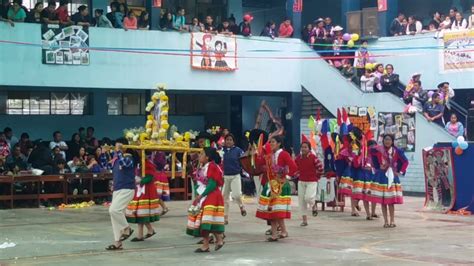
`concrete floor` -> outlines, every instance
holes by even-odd
[[[17,243],[16,247],[0,249],[0,265],[180,265],[349,265],[474,265],[474,217],[465,217],[421,212],[424,198],[405,197],[406,204],[397,207],[397,229],[382,229],[382,218],[367,222],[363,214],[359,217],[351,217],[347,209],[344,213],[328,211],[320,212],[319,216],[310,220],[310,225],[305,228],[299,227],[300,221],[294,212],[294,218],[287,222],[290,238],[274,243],[267,243],[263,234],[267,227],[265,222],[254,217],[255,205],[251,199],[247,208],[249,213],[248,217],[241,217],[236,206],[232,205],[231,222],[226,228],[226,245],[221,251],[204,254],[196,254],[192,251],[198,247],[194,243],[198,240],[184,235],[188,202],[169,202],[170,212],[156,224],[158,235],[144,242],[137,243],[125,242],[123,251],[115,252],[107,252],[103,248],[111,243],[112,235],[107,208],[100,206],[62,211],[42,209],[0,210],[0,244],[6,241]]]

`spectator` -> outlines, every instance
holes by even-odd
[[[86,152],[84,147],[80,147],[78,151],[74,156],[68,163],[68,166],[71,170],[71,172],[76,173],[81,173],[88,172],[87,163],[88,158],[87,157]]]
[[[471,14],[468,19],[468,27],[469,29],[473,29],[474,27],[474,3],[471,7]]]
[[[53,167],[53,163],[52,159],[51,152],[45,145],[41,143],[37,143],[35,147],[31,153],[28,159],[28,163],[32,163],[31,164],[33,168],[42,170],[45,172],[42,174],[47,175],[52,174]]]
[[[435,11],[433,15],[433,19],[430,21],[430,25],[434,25],[435,29],[438,29],[440,25],[442,22],[441,18],[441,14],[437,11]]]
[[[422,23],[415,18],[415,16],[410,16],[408,19],[408,24],[406,30],[406,34],[409,35],[413,35],[421,33],[423,28]]]
[[[18,138],[12,134],[14,133],[10,127],[6,127],[3,132],[4,132],[6,139],[6,140],[8,144],[10,149],[18,143]]]
[[[402,97],[402,93],[399,88],[400,83],[399,82],[399,75],[394,73],[394,69],[393,65],[389,64],[387,64],[385,68],[386,72],[387,73],[383,75],[381,79],[382,89],[385,92],[389,92],[397,96],[398,97]]]
[[[249,14],[245,14],[243,18],[243,22],[241,22],[240,27],[240,34],[246,37],[248,37],[252,36],[251,27],[251,25],[250,24],[253,19],[254,18],[250,15]]]
[[[69,173],[71,172],[66,163],[66,160],[62,159],[64,158],[57,159],[59,160],[54,161],[54,165],[53,174],[64,174]]]
[[[68,8],[69,0],[60,0],[60,2],[59,6],[55,11],[58,18],[60,24],[65,26],[72,25],[73,23],[70,18]]]
[[[371,69],[367,69],[366,68],[365,73],[360,79],[361,85],[361,90],[364,92],[374,92],[374,86],[377,81],[378,83],[378,80],[375,74],[373,73],[372,73]]]
[[[165,31],[174,29],[173,28],[173,16],[170,12],[166,13],[160,21],[160,26],[161,30]]]
[[[425,117],[429,122],[433,122],[439,125],[444,127],[443,121],[442,117],[443,117],[444,110],[444,106],[440,103],[440,98],[438,93],[434,93],[432,97],[432,101],[425,104],[423,111],[423,113]]]
[[[276,37],[277,37],[276,30],[275,32],[276,25],[274,21],[268,21],[264,29],[262,31],[260,35],[261,36],[269,37],[273,39]]]
[[[53,162],[58,159],[60,158],[65,159],[63,154],[59,146],[54,147],[51,151],[51,155],[52,159]]]
[[[408,26],[408,21],[405,17],[402,22],[403,33],[402,31],[401,35],[406,35],[406,30]]]
[[[314,21],[315,27],[313,27],[310,38],[310,43],[315,45],[314,48],[316,50],[324,48],[316,45],[326,44],[327,35],[326,30],[324,26],[324,20],[321,18],[317,19],[319,20]]]
[[[230,29],[230,24],[228,20],[226,18],[217,28],[218,33],[228,35],[233,35],[232,31]]]
[[[131,30],[136,30],[137,28],[137,20],[136,18],[133,10],[129,10],[127,15],[128,16],[124,18],[123,23],[123,28],[126,30],[133,29]]]
[[[347,59],[343,59],[342,62],[343,66],[341,72],[344,77],[349,81],[353,82],[354,83],[358,83],[356,72],[350,61]]]
[[[20,149],[22,154],[26,156],[28,155],[28,151],[33,145],[34,144],[30,141],[29,136],[27,133],[22,133],[20,139],[19,143]]]
[[[291,20],[289,18],[285,18],[285,20],[281,23],[279,28],[278,37],[283,38],[290,38],[293,36],[293,32],[294,30],[291,24]]]
[[[0,158],[6,158],[10,153],[10,148],[7,142],[6,137],[4,132],[0,132]]]
[[[85,152],[84,144],[80,137],[79,133],[74,133],[68,146],[69,148],[67,152],[67,156],[66,158],[67,160],[71,160],[80,153],[79,152],[81,148],[84,149],[84,154]]]
[[[457,115],[454,113],[452,113],[450,117],[450,120],[447,124],[446,122],[445,128],[448,132],[450,134],[455,137],[463,136],[464,134],[464,127],[462,123],[458,121]]]
[[[421,85],[421,81],[418,80],[413,83],[413,87],[405,100],[411,103],[412,106],[415,107],[418,112],[422,112],[424,103],[427,101],[427,93],[422,89]]]
[[[330,17],[326,17],[324,20],[324,25],[325,25],[324,27],[326,31],[327,36],[325,37],[330,38],[331,38],[334,34],[333,28],[334,30],[334,28],[332,24],[332,19]]]
[[[112,11],[106,14],[107,19],[111,22],[113,27],[116,28],[117,26],[116,18],[115,14],[119,8],[119,4],[117,2],[114,2],[110,3],[110,10]]]
[[[87,6],[86,5],[82,5],[78,7],[78,12],[77,12],[72,16],[72,20],[76,26],[77,25],[87,27],[89,27],[91,23],[91,19],[89,15],[89,11]]]
[[[189,27],[189,32],[202,32],[203,30],[203,25],[200,23],[198,18],[194,17],[192,21],[192,23]]]
[[[437,25],[433,22],[430,22],[428,26],[428,29],[426,30],[421,31],[423,32],[435,32],[439,29],[435,26]]]
[[[456,7],[452,7],[449,11],[449,16],[451,23],[449,26],[450,29],[451,27],[454,22],[456,18],[456,14],[458,11]]]
[[[452,22],[449,16],[448,15],[445,19],[440,25],[438,29],[441,30],[450,30],[451,28]]]
[[[55,11],[56,7],[56,3],[55,0],[51,0],[49,1],[48,2],[48,6],[41,11],[41,18],[43,23],[48,24],[59,24],[59,21]]]
[[[455,92],[454,91],[450,86],[449,82],[443,82],[439,84],[438,85],[438,93],[440,96],[440,102],[445,105],[449,110],[449,100],[455,96]]]
[[[118,1],[119,5],[123,5],[123,11],[120,11],[125,15],[126,13],[127,15],[129,10],[127,0],[115,0],[113,1]]]
[[[186,26],[185,9],[183,8],[178,8],[178,12],[176,16],[174,14],[173,17],[173,28],[178,31],[184,31],[186,30]]]
[[[371,62],[372,60],[370,52],[368,50],[368,41],[364,40],[361,45],[359,49],[355,52],[354,66],[357,70],[357,77],[361,77],[365,70],[366,66],[366,64]]]
[[[239,31],[240,29],[238,25],[236,25],[236,20],[234,16],[232,15],[231,15],[228,20],[229,22],[229,27],[231,32],[235,35],[239,34]]]
[[[374,73],[377,78],[377,81],[374,88],[375,92],[380,92],[382,91],[382,87],[381,80],[382,82],[382,77],[384,74],[384,68],[383,64],[379,63],[375,65],[375,69]]]
[[[43,3],[41,2],[39,2],[35,4],[34,8],[27,16],[27,17],[26,21],[30,23],[41,23],[41,13],[44,7]]]
[[[21,152],[20,146],[18,144],[13,147],[12,153],[6,158],[6,165],[9,170],[10,171],[14,173],[12,174],[18,174],[19,171],[22,171],[27,170],[27,165],[26,158]]]
[[[102,13],[104,13],[103,9],[97,9],[94,11],[95,19],[95,25],[96,27],[107,28],[114,28],[113,24],[112,23],[108,18],[107,16]]]
[[[9,8],[7,16],[9,20],[11,20],[15,22],[24,22],[26,18],[26,14],[25,10],[21,7],[22,3],[22,1],[20,0],[14,0],[13,3],[13,5]]]
[[[85,140],[85,144],[86,152],[89,154],[94,154],[95,151],[99,146],[98,140],[94,137],[94,133],[95,129],[93,127],[89,127],[88,126]]]
[[[88,170],[92,173],[99,173],[103,170],[102,169],[96,159],[95,156],[90,156],[88,160],[87,165]]]
[[[313,25],[311,24],[307,24],[305,28],[303,29],[302,34],[302,39],[305,43],[309,43],[310,41],[310,37],[313,27]]]
[[[149,30],[150,26],[150,24],[149,15],[147,11],[142,11],[138,20],[138,29],[143,30]]]
[[[400,13],[399,13],[397,17],[393,20],[390,26],[390,32],[391,36],[397,36],[404,35],[405,30],[407,30],[403,27],[402,23],[405,18],[404,14]]]
[[[68,150],[68,146],[62,139],[62,135],[59,131],[55,131],[53,134],[53,141],[50,142],[49,146],[52,151],[55,147],[58,147],[60,151],[60,153],[65,160],[66,156],[66,151]]]
[[[451,30],[462,30],[467,28],[467,23],[466,18],[465,20],[460,12],[457,12],[455,16],[455,20],[452,23]]]
[[[408,82],[405,89],[403,97],[407,99],[409,98],[409,94],[413,88],[416,81],[420,81],[421,75],[420,73],[414,73],[412,76],[412,77]],[[410,101],[411,103],[411,99],[410,97]]]
[[[337,57],[341,56],[341,52],[340,52],[344,47],[344,41],[342,37],[343,36],[342,34],[343,28],[339,26],[333,27],[333,31],[335,36],[334,40],[332,44],[333,54],[333,59],[329,60],[329,63],[340,70],[342,67],[342,61]]]
[[[125,12],[126,8],[124,4],[118,4],[117,2],[117,10],[114,12],[115,16],[115,28],[124,28],[123,22],[125,14],[126,14]]]

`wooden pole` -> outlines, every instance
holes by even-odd
[[[143,148],[141,151],[141,172],[142,176],[141,176],[142,178],[145,177],[145,167],[146,159],[145,155],[146,157],[145,151]]]
[[[176,153],[174,150],[172,153],[172,171],[171,176],[173,180],[175,178],[176,170]]]

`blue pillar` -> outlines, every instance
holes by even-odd
[[[387,0],[387,11],[381,12],[378,13],[379,32],[378,36],[388,36],[389,34],[389,28],[391,23],[395,17],[397,17],[399,11],[398,10],[398,0]]]
[[[146,8],[149,14],[150,24],[151,24],[150,27],[151,30],[157,30],[161,29],[159,27],[160,18],[161,8],[153,7],[153,0],[146,0]]]
[[[345,29],[348,29],[347,21],[346,17],[346,13],[352,11],[356,11],[361,10],[361,5],[360,0],[341,0],[341,26],[342,24]]]
[[[302,92],[296,92],[290,94],[288,98],[287,110],[287,114],[291,112],[291,119],[286,120],[286,127],[287,141],[289,141],[293,147],[296,154],[299,153],[301,131],[300,126],[301,114]]]
[[[293,11],[293,7],[295,0],[287,0],[286,3],[286,16],[291,19],[293,28],[294,30],[293,37],[295,38],[299,38],[301,37],[302,25],[302,12],[295,12]],[[304,4],[303,7],[304,9]]]
[[[236,19],[236,23],[239,24],[243,17],[243,13],[242,0],[233,0],[231,1],[227,1],[227,17],[230,17],[232,13]]]

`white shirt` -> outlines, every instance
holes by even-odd
[[[371,75],[371,76],[367,78],[365,75],[361,76],[360,80],[361,82],[361,90],[365,92],[373,92],[374,90],[374,86],[376,82],[376,77]]]
[[[50,150],[52,150],[57,146],[62,147],[66,147],[66,148],[68,147],[66,143],[64,141],[54,142],[56,141],[51,141],[49,145]],[[61,150],[60,154],[61,153],[63,157],[63,159],[66,159],[66,155],[65,151]]]
[[[474,28],[474,14],[470,16],[469,15],[468,28],[470,29]]]
[[[451,27],[451,30],[459,30],[466,29],[467,27],[467,23],[466,19],[463,18],[460,24],[458,21],[454,21]]]

